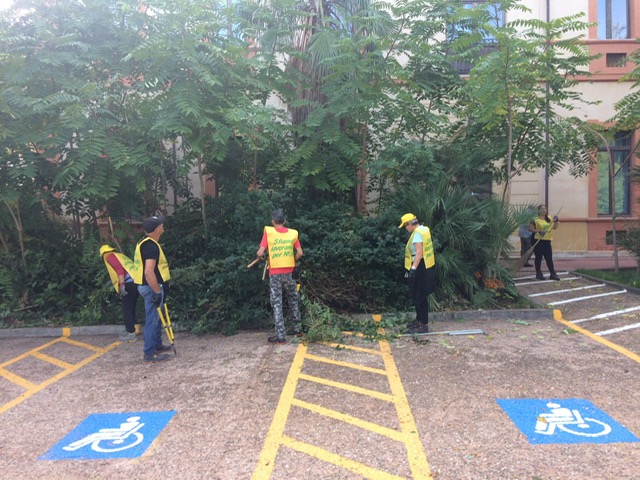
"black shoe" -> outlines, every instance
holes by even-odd
[[[527,267],[533,267],[533,265],[527,262],[528,263],[526,263],[522,266]]]
[[[146,353],[143,357],[143,361],[152,363],[169,360],[170,356],[166,354],[162,354],[154,353],[156,354],[148,355]]]
[[[417,323],[416,327],[412,325],[408,327],[408,333],[410,334],[429,333],[428,324]]]
[[[543,273],[537,273],[536,275],[536,279],[539,280],[545,280],[545,277],[541,274]]]
[[[168,345],[161,344],[160,346],[156,348],[156,352],[158,353],[161,352],[170,351],[174,348],[172,346]]]
[[[269,343],[279,344],[283,344],[286,343],[286,339],[284,338],[280,338],[276,336],[269,336],[267,340],[268,340]]]
[[[560,281],[560,279],[558,275],[554,273],[552,274],[550,274],[549,279],[552,280]]]

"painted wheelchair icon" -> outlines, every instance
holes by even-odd
[[[141,443],[144,438],[143,434],[138,431],[146,424],[139,422],[141,417],[137,416],[133,416],[129,418],[117,428],[104,428],[95,433],[93,433],[62,448],[67,451],[74,451],[90,445],[91,449],[97,452],[117,452],[131,448]]]
[[[535,433],[543,435],[554,435],[556,428],[570,434],[587,437],[597,437],[606,435],[611,432],[611,426],[606,423],[596,419],[592,418],[583,417],[577,409],[570,409],[562,406],[558,403],[550,402],[545,405],[551,410],[548,412],[539,414],[536,420],[535,429]]]

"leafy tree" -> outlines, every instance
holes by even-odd
[[[580,15],[559,18],[547,22],[535,19],[519,20],[502,23],[505,13],[528,10],[515,0],[499,0],[473,9],[461,9],[454,18],[464,27],[455,32],[451,45],[460,60],[473,64],[461,100],[467,132],[486,147],[490,146],[496,153],[495,179],[504,185],[502,200],[509,203],[512,178],[522,172],[544,167],[551,176],[567,164],[575,175],[584,175],[591,169],[593,158],[589,151],[597,144],[583,127],[583,120],[561,114],[559,110],[572,111],[576,102],[583,101],[579,93],[572,90],[577,75],[588,75],[588,65],[591,59],[576,32],[585,30],[589,24],[579,20]],[[488,43],[491,47],[487,54]]]

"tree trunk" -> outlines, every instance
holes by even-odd
[[[202,161],[202,156],[200,153],[197,157],[198,173],[201,191],[200,197],[201,203],[202,222],[203,226],[204,238],[206,242],[208,238],[206,216],[205,187],[205,181],[203,176]]]

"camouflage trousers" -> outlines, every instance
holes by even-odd
[[[285,338],[286,332],[283,314],[283,293],[286,294],[289,307],[292,313],[293,321],[293,329],[297,332],[301,331],[301,322],[299,306],[299,298],[295,281],[290,274],[275,274],[270,277],[270,299],[274,317],[276,338]]]

